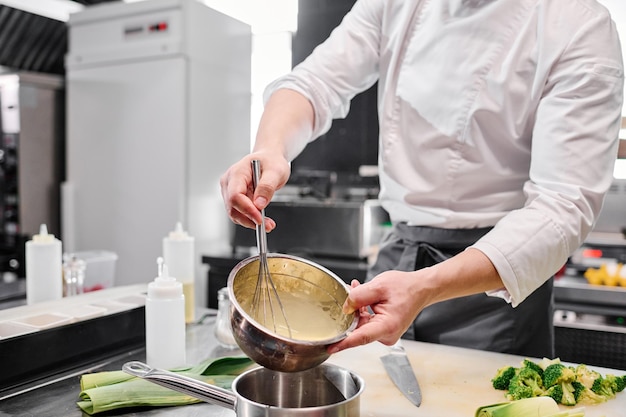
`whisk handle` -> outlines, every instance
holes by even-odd
[[[262,217],[261,224],[256,226],[257,232],[257,243],[261,254],[267,254],[267,238],[265,228],[265,210],[261,208],[260,212]],[[252,166],[253,176],[253,186],[256,191],[261,173],[260,161],[255,159],[251,161]]]

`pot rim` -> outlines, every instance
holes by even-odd
[[[358,385],[358,391],[351,396],[335,403],[308,407],[283,407],[261,403],[250,399],[242,395],[237,388],[238,383],[249,374],[266,371],[280,373],[280,371],[273,370],[260,366],[249,369],[238,375],[233,381],[231,386],[232,392],[236,399],[234,403],[235,411],[238,411],[237,406],[241,400],[249,404],[263,408],[277,410],[298,410],[303,413],[305,412],[337,407],[338,406],[358,400],[365,390],[366,384],[364,379],[358,374],[346,368],[333,364],[322,363],[315,368],[323,367],[335,369],[339,371],[347,372],[354,380]],[[306,372],[306,370],[299,372]]]
[[[290,338],[279,334],[272,331],[255,320],[243,309],[234,295],[233,284],[236,274],[246,265],[260,258],[258,254],[244,259],[235,265],[229,274],[227,282],[227,286],[231,303],[242,316],[256,327],[261,332],[271,335],[272,337],[285,342],[295,343],[306,346],[313,346],[330,345],[342,340],[357,327],[359,317],[354,312],[352,322],[348,328],[342,332],[331,338],[312,341]],[[301,262],[307,264],[324,272],[343,286],[348,294],[350,288],[344,281],[331,271],[321,265],[309,260],[293,255],[272,252],[267,254],[267,258],[284,258]]]

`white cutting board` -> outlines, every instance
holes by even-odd
[[[364,378],[366,387],[361,399],[361,417],[393,417],[418,416],[441,417],[473,417],[476,410],[481,406],[506,401],[503,391],[495,390],[491,385],[491,379],[498,368],[506,365],[519,366],[524,357],[441,345],[409,341],[402,341],[422,390],[422,405],[418,408],[410,403],[389,379],[379,358],[388,352],[389,348],[379,343],[374,343],[340,352],[330,357],[327,362],[349,369]],[[584,407],[586,411],[585,417],[626,417],[626,389],[615,398],[603,404]],[[610,373],[623,376],[626,372],[590,366],[603,374]]]

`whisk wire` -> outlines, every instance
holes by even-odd
[[[253,298],[252,313],[254,318],[266,327],[271,323],[272,330],[278,334],[277,318],[273,298],[278,305],[278,311],[285,326],[289,337],[292,338],[291,328],[287,320],[284,307],[279,295],[276,287],[271,275],[267,259],[267,238],[265,228],[265,210],[261,209],[261,215],[262,219],[260,224],[256,226],[257,244],[259,251],[259,270]],[[254,189],[256,189],[260,175],[260,164],[258,160],[252,160],[253,180]]]

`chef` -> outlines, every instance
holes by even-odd
[[[618,34],[607,10],[594,0],[358,0],[329,38],[293,71],[272,83],[266,90],[266,102],[252,153],[230,167],[220,180],[227,213],[234,222],[249,228],[261,222],[259,210],[267,206],[275,191],[285,184],[290,174],[290,163],[310,141],[327,132],[333,119],[346,117],[352,97],[378,82],[380,200],[392,219],[393,230],[383,243],[365,284],[354,283],[344,309],[360,311],[359,327],[340,343],[330,347],[330,353],[375,341],[391,345],[401,336],[417,340],[538,357],[554,357],[552,277],[590,232],[612,178],[622,106],[624,74]],[[252,187],[251,159],[260,159],[262,171],[256,192]],[[269,232],[278,225],[268,218],[265,225]]]

